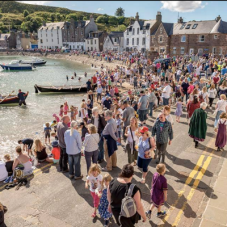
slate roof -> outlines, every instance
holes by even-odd
[[[43,25],[38,29],[41,30],[48,30],[57,29],[58,26],[60,29],[65,26],[64,25],[65,22],[56,22],[54,23],[46,23],[46,26],[43,26]]]
[[[139,20],[138,22],[140,26],[140,30],[146,29],[147,30],[151,28],[156,22],[156,20],[151,20],[145,21]],[[130,31],[131,31],[133,23],[132,25],[131,23],[131,25],[127,27]],[[136,22],[135,20],[134,23]]]
[[[210,33],[220,33],[227,34],[227,22],[223,21],[220,19],[217,23],[213,28]]]

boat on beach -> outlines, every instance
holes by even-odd
[[[52,86],[54,85],[47,86],[43,86],[35,84],[34,86],[35,90],[35,93],[42,92],[52,92],[57,93],[55,92],[62,93],[75,93],[86,92],[87,90],[87,86],[85,84],[81,85],[76,85],[68,86],[70,85],[64,86],[66,85],[62,86]]]
[[[42,59],[36,57],[32,57],[32,59],[30,60],[20,60],[20,63],[23,64],[29,64],[37,66],[46,64],[46,61]]]
[[[6,63],[0,64],[0,65],[3,69],[4,70],[14,70],[18,71],[23,70],[32,70],[32,65],[30,64],[21,64],[20,61],[16,60],[12,60],[9,64],[4,64]]]

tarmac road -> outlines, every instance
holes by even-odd
[[[215,178],[220,170],[224,160],[226,160],[226,151],[221,152],[217,152],[214,146],[215,142],[215,135],[213,129],[213,119],[212,114],[214,110],[207,109],[208,113],[208,128],[206,140],[195,150],[193,141],[188,135],[188,125],[186,119],[186,112],[184,112],[180,123],[175,122],[173,127],[174,131],[174,138],[171,145],[168,148],[168,153],[166,159],[167,171],[165,175],[168,182],[168,200],[164,207],[167,212],[167,216],[162,219],[156,217],[156,212],[154,209],[151,220],[145,223],[139,222],[136,226],[198,226],[198,221],[201,217],[204,210],[205,203],[211,195]],[[96,219],[91,218],[92,210],[92,198],[88,189],[84,188],[86,171],[85,160],[82,156],[82,172],[85,177],[81,180],[71,180],[66,176],[69,175],[58,172],[58,166],[46,164],[40,169],[36,170],[26,187],[21,187],[17,192],[15,188],[8,190],[3,190],[3,184],[0,185],[0,201],[9,208],[5,216],[5,221],[7,226],[50,226],[58,227],[63,226],[103,226],[103,222],[98,215]],[[153,159],[149,167],[149,172],[146,180],[146,184],[139,183],[141,176],[141,172],[136,166],[133,181],[141,188],[143,194],[142,197],[145,210],[148,210],[150,201],[150,191],[152,175],[155,171],[156,164]],[[127,163],[127,156],[120,146],[116,157],[118,158],[118,167],[111,172],[112,177],[116,177],[123,165]],[[155,118],[148,119],[148,125],[152,126]],[[158,109],[153,115],[157,117]],[[176,109],[172,108],[172,115]],[[109,226],[116,226],[114,222]],[[216,198],[216,194],[212,196]]]

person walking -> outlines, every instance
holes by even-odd
[[[59,163],[60,167],[60,171],[64,172],[68,172],[68,156],[66,152],[66,146],[64,137],[64,133],[68,130],[68,124],[70,121],[70,117],[66,115],[62,117],[62,122],[59,122],[57,126],[57,136],[59,141],[60,153],[60,159]]]
[[[218,121],[218,129],[216,139],[215,146],[217,147],[217,151],[219,151],[224,148],[227,143],[227,115],[225,112],[220,115],[220,119]]]
[[[149,103],[149,108],[148,106],[149,111],[148,109],[149,113],[149,116],[152,117],[153,115],[153,109],[156,102],[157,97],[156,97],[154,92],[153,89],[149,89],[148,99]]]
[[[25,99],[26,99],[29,93],[29,91],[27,91],[27,93],[22,92],[20,88],[18,91],[18,95],[17,95],[19,99],[19,106],[23,105],[22,104],[26,105]]]
[[[149,105],[148,96],[144,94],[146,93],[142,90],[140,93],[140,97],[141,96],[138,103],[138,109],[139,119],[141,123],[141,125],[146,124],[147,117],[147,113],[148,105]]]
[[[104,149],[105,157],[107,164],[105,168],[102,168],[103,171],[112,171],[112,168],[115,168],[117,163],[117,158],[116,154],[117,146],[116,142],[120,142],[120,141],[117,136],[117,126],[115,121],[113,118],[112,111],[108,110],[106,110],[104,116],[107,123],[103,131],[104,143]]]
[[[154,137],[154,139],[156,134],[156,146],[158,151],[158,159],[156,163],[159,164],[160,162],[164,163],[165,161],[165,155],[167,152],[167,147],[168,143],[170,146],[173,138],[173,131],[172,126],[170,122],[166,120],[164,113],[162,113],[159,115],[159,119],[157,120],[152,128],[152,137]]]
[[[95,126],[100,137],[99,143],[98,144],[99,148],[98,159],[98,163],[100,163],[104,161],[104,142],[103,138],[102,133],[107,123],[106,122],[103,114],[99,114],[99,111],[97,107],[95,107],[92,109],[92,113],[91,124],[95,125]]]
[[[171,92],[171,88],[168,82],[166,80],[165,85],[165,86],[162,92],[163,104],[164,105],[169,105],[169,101]]]
[[[95,126],[91,124],[87,126],[89,127],[88,128],[89,134],[86,134],[84,142],[85,153],[85,157],[87,166],[87,175],[89,170],[89,169],[91,165],[91,158],[93,163],[93,164],[97,163],[98,159],[98,155],[99,151],[98,152],[99,135]]]
[[[193,138],[193,139],[195,143],[195,148],[199,147],[198,146],[198,141],[204,141],[206,137],[207,125],[206,121],[207,117],[207,113],[204,110],[206,109],[207,105],[204,101],[200,104],[200,108],[195,110],[191,118],[189,126],[189,130],[188,133],[191,138]]]
[[[208,92],[209,104],[211,108],[213,103],[213,102],[216,96],[217,92],[215,88],[215,85],[213,84],[212,83],[209,89],[208,88]]]
[[[216,112],[215,110],[216,113],[214,125],[214,128],[216,128],[218,123],[219,116],[224,112],[227,112],[227,104],[226,97],[223,93],[221,96],[220,94],[220,99],[221,100],[217,101],[215,108]]]
[[[69,177],[70,179],[74,178],[75,180],[82,179],[83,177],[83,175],[81,175],[81,164],[80,166],[81,154],[82,142],[81,137],[78,131],[77,130],[77,122],[72,120],[70,130],[65,131],[64,136],[65,143],[66,147],[66,153],[68,154],[69,170]]]

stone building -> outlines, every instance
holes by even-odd
[[[227,22],[221,20],[221,17],[217,17],[215,20],[201,21],[196,21],[184,22],[180,16],[177,23],[165,23],[161,21],[160,25],[151,34],[151,51],[156,51],[160,54],[169,54],[170,56],[181,55],[199,54],[200,55],[211,53],[216,56],[221,55],[225,55],[227,51]]]
[[[16,33],[14,32],[9,32],[11,33],[3,34],[0,33],[0,49],[15,49],[16,47]]]
[[[91,14],[90,19],[91,20],[81,21],[82,20],[76,21],[73,19],[72,18],[70,22],[66,22],[63,28],[63,46],[70,49],[78,49],[85,50],[85,40],[89,35],[90,32],[94,32],[98,30],[97,26],[92,15]]]
[[[124,37],[123,32],[110,32],[112,33],[108,34],[104,41],[103,50],[106,51],[115,51],[122,52],[124,48]]]
[[[107,33],[102,31],[94,31],[96,32],[91,32],[89,33],[87,38],[85,40],[85,50],[88,51],[103,51],[103,48],[104,40],[107,35]]]

